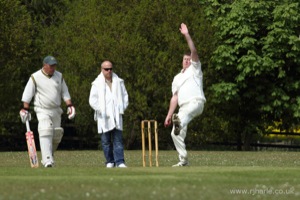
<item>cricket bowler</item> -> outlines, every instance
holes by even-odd
[[[172,84],[172,96],[170,101],[168,113],[164,123],[165,127],[169,126],[172,120],[173,128],[171,134],[174,144],[179,155],[179,162],[172,167],[181,167],[189,165],[187,152],[186,149],[185,140],[187,133],[187,128],[190,121],[201,114],[202,114],[206,100],[203,90],[203,75],[200,62],[197,51],[188,30],[187,26],[183,22],[179,30],[185,38],[187,42],[190,52],[183,55],[182,68],[180,72],[174,78]],[[179,104],[179,110],[178,114],[174,114],[174,112],[177,107]]]

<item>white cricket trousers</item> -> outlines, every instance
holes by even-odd
[[[62,112],[63,112],[61,108],[45,109],[37,107],[35,107],[35,111],[37,116],[38,122],[38,130],[39,134],[40,146],[42,158],[42,164],[45,165],[49,163],[53,164],[54,163],[53,152],[53,141],[54,129],[57,128],[61,127],[61,116]]]
[[[178,116],[180,120],[182,129],[180,130],[180,134],[175,136],[174,131],[175,128],[173,124],[173,128],[171,134],[174,144],[179,155],[179,160],[184,163],[188,161],[188,158],[186,149],[185,140],[187,132],[187,128],[190,121],[201,114],[202,114],[204,107],[204,101],[200,100],[193,100],[183,105],[179,108]]]

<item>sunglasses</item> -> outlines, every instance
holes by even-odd
[[[103,70],[108,71],[112,71],[114,69],[112,68],[103,68]]]

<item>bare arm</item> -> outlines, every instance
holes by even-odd
[[[174,112],[177,107],[178,103],[178,96],[176,92],[172,97],[170,101],[170,104],[168,113],[165,120],[165,124],[164,122],[165,127],[169,126],[171,123],[171,119]]]
[[[26,102],[23,102],[23,108],[27,109],[28,110],[29,110],[30,104]]]
[[[69,99],[70,100],[66,100],[65,102],[67,106],[71,106],[72,105],[72,101]]]
[[[180,30],[183,35],[184,35],[187,42],[190,50],[191,52],[191,57],[194,62],[198,62],[199,60],[198,54],[193,41],[190,35],[189,34],[187,26],[183,23],[182,22]]]

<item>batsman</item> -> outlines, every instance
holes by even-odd
[[[62,139],[64,131],[61,125],[61,116],[63,112],[61,105],[62,98],[64,100],[67,106],[68,119],[73,119],[75,116],[75,109],[72,103],[68,88],[62,74],[56,70],[57,64],[57,60],[52,56],[46,56],[43,61],[43,65],[41,69],[32,74],[25,87],[22,97],[23,107],[20,111],[21,122],[25,123],[31,120],[31,114],[29,110],[31,100],[34,98],[34,108],[38,121],[38,126],[39,140],[42,159],[41,163],[46,167],[54,167],[54,153]]]
[[[206,101],[203,90],[203,75],[200,62],[197,51],[188,30],[187,26],[183,22],[179,30],[185,38],[187,42],[190,52],[184,54],[182,62],[182,68],[180,72],[174,78],[172,84],[172,96],[170,101],[169,110],[164,123],[166,127],[170,125],[172,120],[173,128],[171,134],[174,144],[179,155],[179,162],[172,167],[180,167],[189,165],[187,152],[186,149],[185,140],[187,133],[187,128],[190,121],[203,112],[204,105]],[[179,104],[179,110],[178,114],[174,114],[174,112],[177,107]]]

